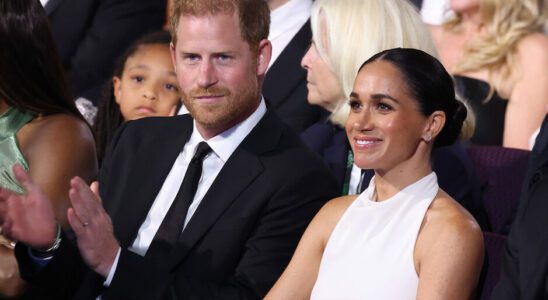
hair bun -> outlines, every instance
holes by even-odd
[[[435,143],[435,147],[445,146],[453,144],[457,140],[460,135],[461,130],[464,122],[467,116],[467,109],[464,103],[456,99],[454,99],[455,104],[452,116],[447,116],[446,123],[444,127],[438,136]]]

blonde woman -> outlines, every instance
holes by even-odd
[[[443,64],[455,76],[457,91],[468,99],[476,114],[476,129],[471,142],[478,144],[501,145],[508,147],[527,149],[530,137],[540,125],[545,115],[545,107],[548,103],[548,37],[542,32],[546,17],[546,8],[542,0],[450,0],[450,7],[456,13],[454,17],[441,26],[432,26],[431,30]]]

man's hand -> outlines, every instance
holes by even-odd
[[[16,164],[12,167],[16,178],[25,189],[26,194],[19,194],[0,188],[0,225],[2,228],[2,234],[9,239],[19,241],[33,248],[40,249],[46,249],[51,247],[56,236],[57,227],[53,209],[50,202],[42,192],[32,181],[21,165]]]
[[[97,273],[106,278],[112,266],[119,248],[119,244],[114,236],[112,223],[110,218],[103,208],[98,191],[98,182],[93,182],[90,188],[80,177],[75,177],[70,181],[71,187],[69,192],[72,208],[68,208],[68,220],[77,238],[77,242],[80,253],[86,264]]]

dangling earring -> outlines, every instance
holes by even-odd
[[[426,134],[423,139],[427,142],[430,142],[432,138],[431,134],[429,132],[427,133]]]

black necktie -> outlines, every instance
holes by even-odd
[[[193,201],[202,172],[202,163],[205,156],[212,151],[206,142],[199,142],[196,152],[189,164],[188,168],[178,192],[175,198],[161,224],[148,250],[150,250],[156,247],[167,249],[174,245],[182,231],[184,223],[189,207]]]

